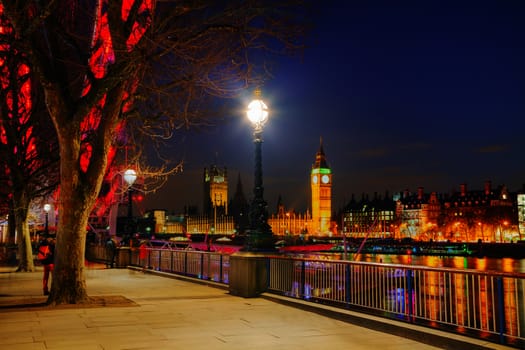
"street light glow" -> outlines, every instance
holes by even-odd
[[[263,101],[259,99],[255,99],[249,103],[247,113],[248,118],[256,128],[262,127],[268,118],[268,107]]]
[[[130,186],[132,186],[136,180],[137,179],[137,175],[136,171],[132,169],[129,169],[124,172],[124,176],[123,177],[126,183]]]

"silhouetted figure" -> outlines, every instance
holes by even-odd
[[[42,264],[44,268],[43,281],[43,295],[49,295],[49,277],[54,268],[54,257],[55,243],[54,238],[48,235],[42,241],[39,246],[38,251],[37,258]]]
[[[110,268],[114,267],[116,253],[117,251],[117,247],[116,243],[112,237],[108,237],[107,241],[106,242],[106,266]]]

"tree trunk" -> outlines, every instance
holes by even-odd
[[[58,110],[49,109],[56,113],[51,113],[52,117],[59,117],[54,119],[60,146],[60,194],[58,204],[58,210],[60,214],[57,230],[57,237],[55,249],[55,264],[48,303],[52,305],[65,304],[77,304],[88,303],[90,300],[87,293],[84,273],[85,257],[85,247],[88,219],[95,202],[101,186],[107,163],[107,153],[112,141],[109,136],[93,142],[101,147],[94,147],[89,159],[89,166],[87,170],[81,170],[81,140],[74,135],[80,135],[80,124],[72,123],[66,126],[57,122],[62,116]],[[111,135],[111,128],[104,123],[100,124],[106,127],[98,131],[102,136]],[[113,113],[112,118],[106,117],[111,120],[115,120],[117,114]]]
[[[8,243],[16,243],[15,239],[16,235],[16,220],[15,213],[12,202],[10,202],[9,205],[9,210],[8,231]]]
[[[67,198],[62,197],[62,202],[60,211],[61,215],[58,227],[55,251],[55,266],[52,277],[51,292],[48,301],[49,304],[78,304],[87,303],[89,300],[87,293],[84,272],[84,261],[87,218],[86,210],[81,210],[71,202],[79,199]]]
[[[29,202],[25,193],[14,193],[13,199],[15,210],[14,209],[15,216],[17,235],[19,262],[17,271],[34,271],[34,267],[33,254],[30,234],[27,217],[28,215]]]
[[[59,133],[61,167],[61,184],[59,201],[58,205],[60,216],[57,229],[57,236],[55,250],[55,265],[53,273],[50,293],[48,304],[76,304],[87,303],[89,299],[87,293],[84,272],[86,230],[89,214],[95,199],[94,190],[89,191],[89,186],[95,184],[89,184],[79,168],[79,140],[73,137],[66,138],[61,136],[69,134],[63,131]],[[74,135],[73,131],[70,135]]]
[[[17,218],[18,246],[19,262],[17,271],[31,272],[35,270],[33,252],[31,241],[30,233],[27,220],[27,215],[23,220]]]

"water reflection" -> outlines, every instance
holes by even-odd
[[[487,269],[487,263],[486,259],[476,259],[475,262],[475,269],[481,271],[486,271]]]
[[[406,255],[392,255],[370,254],[360,254],[359,261],[368,262],[376,262],[394,264],[415,265],[433,267],[444,267],[464,269],[474,269],[480,271],[517,272],[520,273],[525,273],[525,259],[499,258],[485,258],[454,256],[450,257],[430,256]],[[349,260],[353,260],[351,255],[349,255]],[[317,259],[320,256],[310,256]],[[341,255],[339,253],[330,255]],[[341,257],[336,258],[341,260]]]

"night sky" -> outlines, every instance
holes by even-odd
[[[467,1],[362,1],[344,1],[318,11],[309,47],[301,58],[283,60],[275,71],[275,78],[262,87],[263,98],[272,111],[263,135],[263,168],[264,194],[270,213],[274,212],[279,194],[287,207],[303,213],[310,205],[309,173],[322,137],[326,157],[333,172],[333,210],[337,210],[354,195],[395,193],[407,189],[415,191],[422,186],[426,192],[448,193],[464,182],[470,190],[482,189],[485,181],[491,180],[493,187],[504,184],[512,191],[522,190],[525,179],[525,137],[525,0]],[[253,90],[237,101],[239,110],[225,117],[225,123],[213,130],[199,133],[191,131],[179,138],[178,156],[183,156],[186,163],[183,173],[173,176],[163,190],[147,196],[142,209],[164,209],[180,213],[185,205],[196,205],[202,210],[202,185],[203,169],[213,164],[228,167],[231,197],[240,174],[247,200],[253,197],[254,150],[252,132],[244,111]]]

